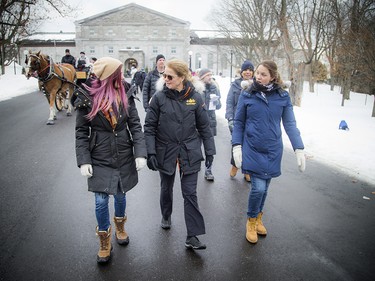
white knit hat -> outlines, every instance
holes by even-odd
[[[101,57],[103,58],[99,58],[94,64],[93,67],[93,71],[97,78],[101,80],[105,80],[107,78],[116,71],[119,67],[123,65],[122,62],[114,58],[108,57]]]

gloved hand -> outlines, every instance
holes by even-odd
[[[232,120],[228,120],[228,126],[231,133],[233,132],[234,125],[234,121]]]
[[[240,169],[242,165],[242,146],[240,145],[236,145],[232,147],[233,153],[233,158],[235,165],[238,169]]]
[[[92,166],[91,164],[84,164],[80,166],[81,175],[88,178],[92,177],[93,173]]]
[[[306,164],[306,160],[304,152],[302,149],[296,149],[295,152],[297,160],[297,164],[300,171],[300,172],[304,172],[305,170]]]
[[[154,154],[150,154],[152,155],[148,155],[147,164],[148,168],[152,170],[156,171],[158,170],[157,165],[158,167],[158,163],[156,157],[156,155]]]
[[[206,155],[205,165],[207,169],[208,168],[212,166],[213,160],[214,159],[213,155]]]
[[[143,157],[139,157],[135,159],[136,165],[136,170],[139,171],[146,166],[147,162],[147,160]]]

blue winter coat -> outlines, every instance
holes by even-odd
[[[281,89],[275,89],[263,96],[261,92],[255,90],[252,88],[241,93],[237,106],[234,122],[234,127],[232,137],[232,145],[242,144],[242,171],[260,178],[266,179],[281,176],[281,162],[283,150],[281,121],[294,149],[305,149],[299,131],[297,127],[292,104],[288,92]]]

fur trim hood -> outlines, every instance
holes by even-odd
[[[241,83],[241,88],[244,90],[248,89],[251,85],[253,82],[252,80],[242,80]]]
[[[203,94],[205,89],[205,86],[203,82],[199,80],[199,78],[195,76],[193,76],[193,78],[191,82],[196,92]],[[156,91],[158,92],[163,90],[165,83],[165,81],[163,77],[162,77],[158,79],[156,83]]]

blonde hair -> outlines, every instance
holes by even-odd
[[[264,60],[266,61],[262,61],[258,66],[258,68],[260,64],[261,65],[269,70],[271,77],[271,78],[275,79],[273,81],[273,83],[278,85],[281,86],[283,85],[283,81],[282,80],[279,71],[278,73],[278,68],[275,62],[270,60]]]
[[[192,75],[186,62],[178,59],[172,59],[165,62],[165,67],[171,68],[177,75],[178,76],[184,78],[184,81],[190,81],[190,83],[193,79]]]

